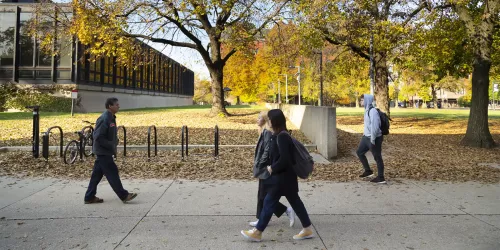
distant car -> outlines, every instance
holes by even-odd
[[[226,101],[224,101],[224,106],[231,106],[231,103],[230,103]]]
[[[434,103],[432,102],[427,102],[427,108],[434,108]],[[437,105],[438,108],[441,108],[442,104],[441,106],[441,102],[438,102]]]

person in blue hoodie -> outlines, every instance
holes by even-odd
[[[381,184],[386,183],[384,176],[384,165],[382,157],[382,148],[383,136],[380,127],[381,123],[380,116],[376,108],[373,107],[374,95],[364,94],[361,100],[365,108],[364,117],[364,129],[363,136],[357,150],[357,154],[363,166],[364,170],[363,174],[360,175],[361,178],[373,177],[374,175],[371,169],[365,154],[370,150],[376,162],[378,174],[371,182]]]

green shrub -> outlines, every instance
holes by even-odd
[[[19,88],[14,85],[10,84],[10,85],[0,88],[5,90],[5,95],[1,94],[4,96],[5,100],[3,104],[0,102],[1,108],[6,109],[11,108],[20,110],[27,111],[26,106],[31,106],[36,105],[40,106],[40,109],[46,112],[69,112],[71,109],[71,99],[69,98],[59,97],[53,96],[51,92],[43,92],[36,89],[30,88],[23,89]]]
[[[461,97],[459,97],[457,101],[459,106],[462,107],[470,107],[471,105],[471,101],[467,99],[469,98],[464,98],[463,96]]]

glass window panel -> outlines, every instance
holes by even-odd
[[[25,79],[33,79],[34,77],[33,75],[34,71],[32,70],[20,70],[19,73],[19,77]]]
[[[57,78],[61,80],[67,80],[71,79],[71,71],[63,70],[65,71],[57,71]]]
[[[10,13],[4,12],[0,12],[0,66],[13,66],[14,48],[15,19],[16,19],[15,13],[9,12]],[[4,77],[5,75],[3,74],[0,76]],[[12,71],[10,74],[12,75]]]
[[[51,79],[51,70],[37,70],[36,73],[36,78],[39,79]]]
[[[70,47],[72,46],[71,39],[66,38],[68,37],[63,37],[61,43],[60,41],[59,50],[60,48],[59,55],[58,66],[63,67],[71,67],[72,62],[71,59],[72,48]]]
[[[0,69],[0,78],[6,79],[8,78],[12,78],[13,76],[13,71],[8,69]]]
[[[28,21],[31,19],[32,14],[30,13],[21,13],[20,18],[21,25],[20,28],[20,66],[33,66],[34,44],[34,39],[28,34],[28,30],[26,26]]]

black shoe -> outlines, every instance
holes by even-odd
[[[137,197],[138,194],[136,193],[129,193],[127,197],[121,201],[124,203],[128,202],[130,201]]]
[[[373,177],[373,172],[371,171],[363,171],[365,172],[358,177],[362,178]]]
[[[370,182],[374,183],[383,184],[387,183],[386,182],[384,177],[382,177],[379,176],[375,178],[370,181]]]

